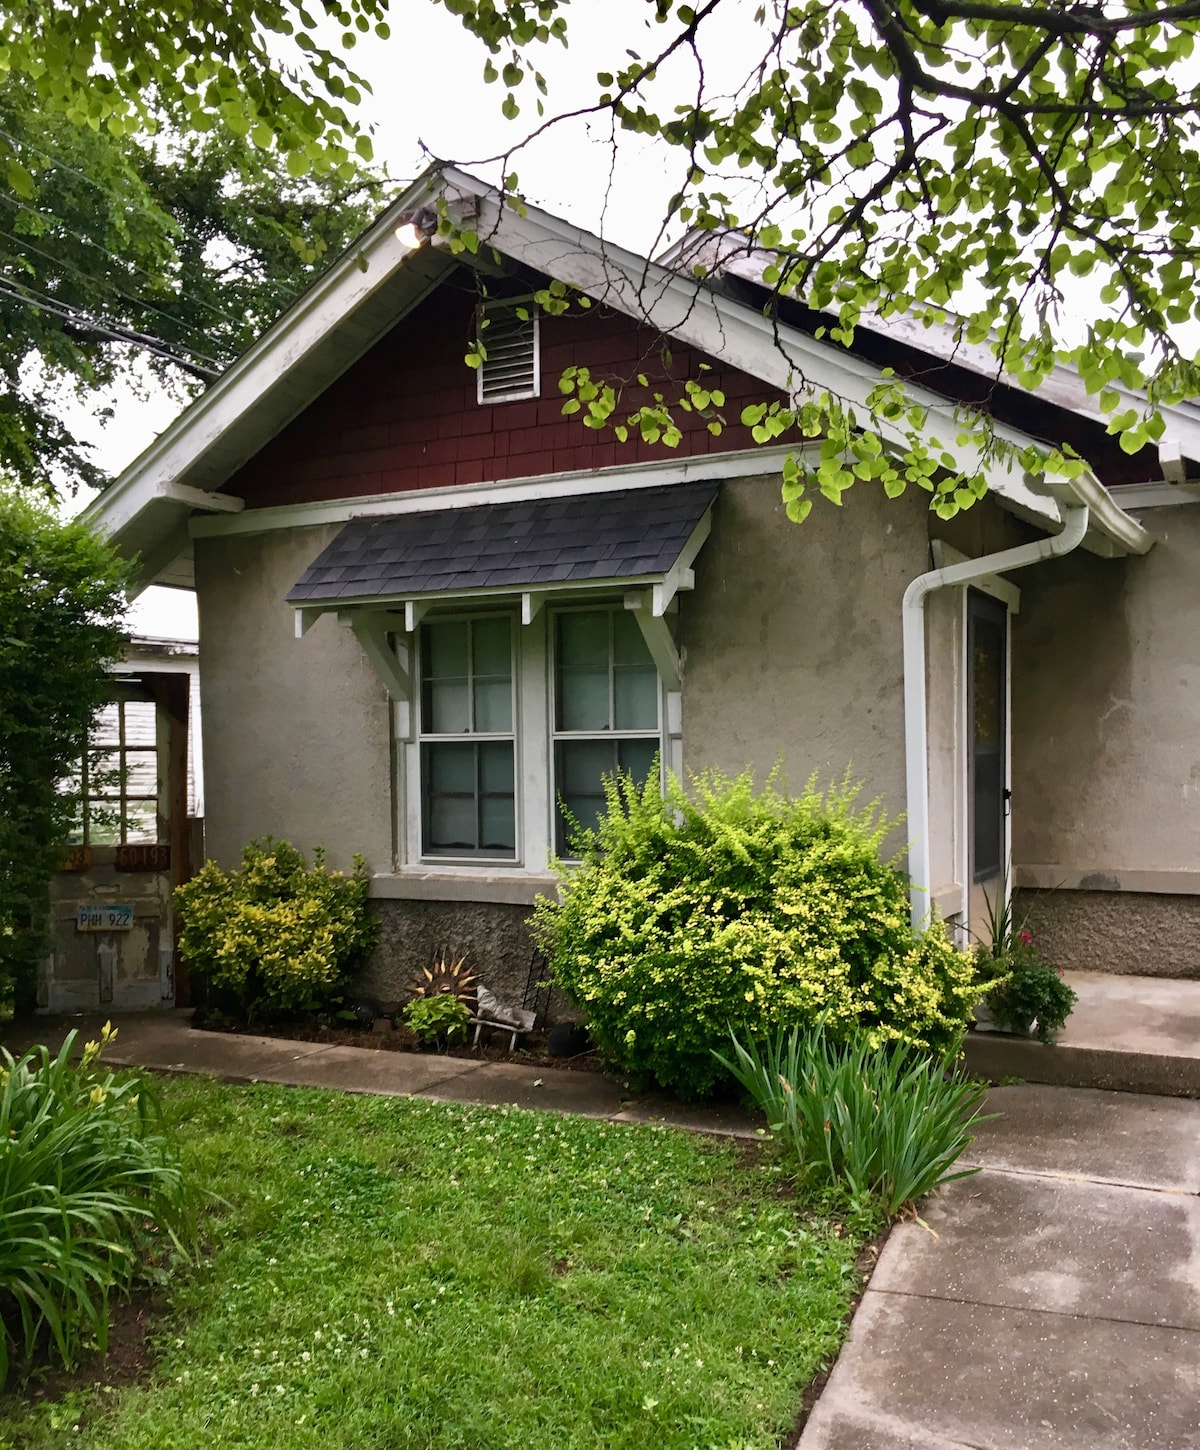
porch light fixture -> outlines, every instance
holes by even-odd
[[[406,251],[416,250],[426,242],[437,230],[438,218],[433,208],[425,207],[402,218],[394,233],[396,238]]]

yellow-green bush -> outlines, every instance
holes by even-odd
[[[178,888],[173,899],[180,924],[180,949],[191,967],[215,987],[232,994],[249,1017],[265,1011],[314,1011],[329,1006],[342,992],[350,976],[372,944],[377,926],[366,907],[368,881],[363,858],[356,857],[352,875],[325,868],[323,850],[316,848],[311,869],[300,851],[289,843],[268,838],[251,842],[244,850],[242,869],[227,873],[210,860],[193,880]]]
[[[852,1026],[864,1028],[872,1045],[897,1040],[942,1051],[955,1042],[982,990],[972,958],[951,946],[940,923],[921,936],[911,929],[906,880],[880,857],[880,844],[893,826],[874,806],[857,807],[856,790],[846,785],[789,799],[771,781],[758,793],[748,772],[733,780],[713,773],[693,780],[689,793],[672,780],[664,797],[654,782],[640,790],[626,779],[606,783],[606,808],[595,830],[579,836],[580,866],[564,873],[562,904],[541,900],[534,923],[558,983],[587,1012],[591,1031],[624,1069],[693,1096],[709,1092],[722,1072],[712,1050],[724,1048],[731,1028],[752,1039],[823,1018],[834,1036]]]

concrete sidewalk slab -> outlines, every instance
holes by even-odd
[[[1200,1200],[1193,1196],[1032,1176],[1012,1176],[992,1171],[950,1184],[922,1208],[928,1230],[915,1223],[897,1224],[870,1283],[871,1290],[1019,1309],[1034,1309],[1200,1331],[1200,1276],[1193,1271],[1193,1251],[1200,1243]]]
[[[878,1292],[868,1289],[856,1314],[849,1339],[800,1440],[803,1450],[933,1450],[1197,1450],[1200,1440],[1196,1409],[1200,1396],[1200,1335],[1190,1331]]]
[[[1092,1181],[1200,1193],[1200,1104],[1184,1099],[1030,1084],[992,1089],[985,1110],[1001,1116],[980,1126],[967,1155],[970,1163],[1013,1171],[1087,1178]]]
[[[290,1063],[272,1063],[253,1073],[251,1080],[392,1096],[423,1095],[460,1076],[473,1072],[477,1065],[471,1061],[440,1056],[366,1050],[358,1048],[332,1045]]]
[[[732,1105],[684,1104],[658,1093],[644,1096],[629,1104],[617,1115],[615,1120],[632,1123],[667,1124],[709,1134],[742,1138],[759,1138],[765,1134],[765,1117],[761,1114]]]
[[[469,1071],[430,1088],[424,1095],[446,1101],[549,1110],[596,1118],[609,1118],[620,1112],[623,1104],[622,1088],[608,1076],[594,1072],[576,1072],[513,1064],[465,1061]]]

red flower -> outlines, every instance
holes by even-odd
[[[1019,940],[1022,945],[1027,947],[1033,945],[1033,938],[1031,933],[1026,930],[1022,930],[1019,934]]]

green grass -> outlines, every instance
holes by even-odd
[[[192,1180],[220,1198],[205,1222],[210,1249],[201,1266],[174,1284],[152,1379],[129,1387],[77,1391],[56,1405],[32,1405],[14,1395],[0,1401],[0,1446],[37,1450],[69,1445],[99,1450],[213,1450],[217,1447],[425,1450],[761,1450],[778,1445],[794,1427],[804,1385],[835,1352],[854,1289],[857,1238],[797,1202],[779,1166],[748,1162],[740,1149],[678,1131],[608,1124],[550,1115],[262,1086],[233,1088],[200,1078],[163,1083],[166,1110],[178,1123]]]

